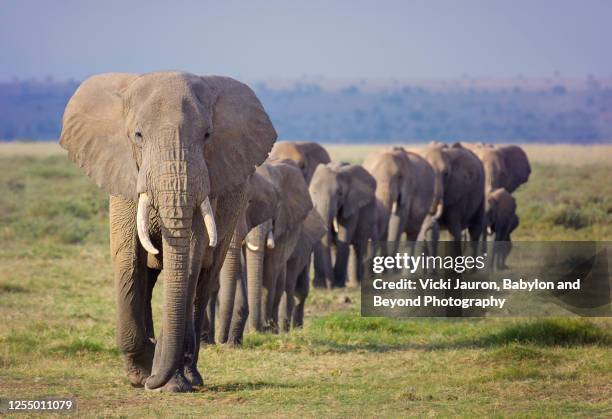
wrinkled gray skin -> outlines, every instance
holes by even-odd
[[[351,271],[350,285],[358,284],[363,273],[364,257],[366,253],[368,241],[376,235],[376,181],[361,165],[331,163],[326,165],[319,165],[315,171],[309,189],[315,208],[324,221],[328,231],[314,249],[315,286],[329,288],[346,286],[347,271],[350,247],[354,248],[356,260],[354,265],[355,269]],[[332,247],[336,248],[336,257],[332,267]]]
[[[280,200],[279,192],[273,184],[258,173],[254,173],[249,180],[246,191],[247,199],[247,205],[240,217],[235,229],[229,249],[220,273],[219,287],[211,292],[204,318],[201,339],[203,343],[210,344],[215,342],[236,346],[241,344],[245,325],[249,312],[247,293],[246,268],[243,254],[247,251],[246,238],[248,232],[260,225],[266,223],[266,227],[270,226],[277,213]],[[261,299],[261,279],[256,282],[251,281],[249,295],[257,299]],[[252,249],[255,253],[259,253],[263,256],[264,248]],[[272,248],[275,242],[268,240],[265,245]],[[216,319],[218,328],[214,326]]]
[[[314,207],[309,213],[303,224],[302,231],[294,249],[287,263],[285,293],[281,300],[279,316],[281,331],[288,332],[291,327],[296,328],[303,327],[305,302],[309,294],[310,280],[309,276],[310,260],[310,256],[316,243],[326,234],[327,230],[324,222]]]
[[[519,218],[516,214],[517,205],[513,196],[503,188],[498,188],[491,192],[487,196],[487,218],[488,226],[494,235],[494,239],[491,266],[496,270],[507,269],[506,261],[511,249],[511,233],[519,226]]]
[[[192,384],[201,384],[201,378],[196,368],[194,318],[205,289],[213,281],[221,266],[239,215],[246,203],[244,185],[256,165],[263,162],[277,137],[270,120],[252,91],[245,85],[229,78],[203,77],[177,72],[163,72],[140,75],[117,73],[94,76],[82,83],[66,106],[60,144],[67,149],[70,157],[101,187],[110,194],[110,218],[111,248],[117,299],[117,340],[131,384],[158,391],[189,391]],[[150,301],[152,288],[162,268],[165,288],[162,327],[155,344]]]
[[[246,264],[248,291],[249,325],[250,330],[279,332],[279,306],[286,287],[287,264],[293,253],[302,232],[303,223],[313,206],[301,171],[292,160],[269,160],[257,169],[257,173],[273,184],[279,193],[280,199],[277,212],[274,218],[253,228],[246,236]],[[265,246],[271,231],[274,242],[274,247]],[[257,291],[261,294],[261,298],[257,298]]]
[[[457,255],[461,255],[461,234],[464,229],[468,229],[473,253],[477,253],[478,240],[485,227],[485,213],[484,186],[485,176],[482,163],[474,153],[457,143],[451,146],[435,142],[431,142],[426,148],[419,151],[420,155],[426,159],[434,170],[436,176],[433,208],[435,208],[434,216],[438,221],[441,227],[446,227],[453,238],[453,252]]]
[[[421,228],[432,207],[435,187],[435,174],[429,163],[422,157],[417,154],[398,147],[390,149],[368,156],[363,165],[376,180],[376,196],[382,206],[379,218],[387,219],[388,223],[381,234],[383,241],[393,244],[391,249],[386,249],[387,254],[394,254],[397,250],[402,233],[406,233],[408,241],[412,244],[418,239]],[[431,217],[430,224],[434,223],[436,219]]]
[[[270,157],[280,160],[287,159],[294,161],[300,169],[307,184],[309,184],[316,168],[319,164],[326,164],[331,162],[330,156],[323,146],[315,142],[300,141],[296,142],[283,141],[276,143],[271,152]]]

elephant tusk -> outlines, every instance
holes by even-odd
[[[397,208],[398,206],[397,201],[394,201],[392,207],[391,212],[392,214],[396,214],[397,212]]]
[[[252,251],[257,251],[259,250],[259,246],[255,245],[251,243],[247,240],[246,243],[248,249]]]
[[[274,249],[275,245],[273,231],[269,231],[267,235],[266,245],[268,249]]]
[[[436,207],[436,211],[433,217],[434,217],[435,220],[438,220],[441,216],[442,215],[444,206],[442,202],[439,202]]]
[[[201,211],[203,216],[204,223],[206,227],[208,233],[209,239],[209,247],[215,247],[217,243],[217,231],[213,213],[209,197],[206,197],[200,206]]]
[[[337,218],[335,216],[332,220],[332,225],[335,233],[338,233],[339,230]]]
[[[140,242],[146,251],[152,254],[158,254],[159,252],[153,245],[149,236],[149,217],[151,206],[150,199],[146,193],[140,193],[137,208],[137,231]]]

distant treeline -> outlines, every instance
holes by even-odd
[[[515,84],[471,84],[461,81],[434,86],[413,84],[382,88],[369,88],[358,85],[330,88],[324,88],[317,84],[296,83],[288,87],[271,87],[262,83],[254,85],[254,89],[268,111],[281,138],[310,139],[331,142],[376,142],[409,140],[422,141],[437,139],[446,141],[463,140],[498,142],[512,141],[531,142],[568,142],[582,143],[605,142],[612,140],[612,86],[592,79],[579,84],[566,83],[562,80],[538,85],[517,80]],[[25,139],[44,140],[59,138],[63,110],[70,96],[78,86],[78,82],[32,81],[17,81],[0,83],[0,140]]]

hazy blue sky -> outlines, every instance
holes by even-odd
[[[345,79],[362,78],[428,78],[472,76],[512,77],[521,74],[527,77],[551,76],[556,71],[566,77],[612,76],[612,0],[524,0],[336,1],[332,0],[284,1],[166,1],[2,0],[0,4],[0,79],[53,76],[57,78],[82,78],[89,74],[110,71],[141,72],[168,69],[180,69],[203,74],[222,74],[252,80],[280,77],[294,78],[306,75]]]

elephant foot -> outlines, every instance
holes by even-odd
[[[152,342],[146,345],[144,352],[135,354],[124,354],[124,362],[128,379],[133,387],[143,387],[147,378],[151,375],[151,368],[153,360],[155,348],[155,344]]]
[[[196,367],[189,366],[185,366],[184,371],[184,375],[188,382],[193,386],[197,386],[199,387],[204,385],[203,378],[199,372]]]
[[[177,370],[175,373],[166,384],[160,387],[153,389],[147,388],[145,385],[145,390],[153,392],[172,393],[181,393],[190,392],[193,390],[192,386],[184,375]]]
[[[268,333],[279,334],[280,332],[278,325],[273,321],[269,321],[263,328],[263,332],[266,333]]]
[[[228,339],[228,340],[225,345],[226,346],[232,348],[238,348],[242,346],[242,340],[236,339]]]

